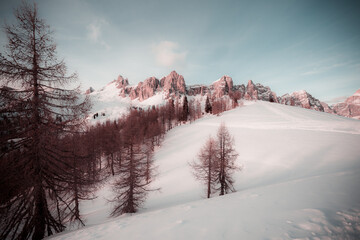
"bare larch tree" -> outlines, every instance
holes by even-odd
[[[142,113],[136,110],[132,110],[127,118],[121,133],[123,137],[123,146],[122,163],[116,167],[116,180],[113,186],[113,189],[115,193],[115,197],[111,200],[114,204],[114,208],[111,214],[113,216],[117,216],[124,213],[135,213],[145,200],[148,192],[152,190],[148,186],[153,181],[154,173],[151,144],[146,138],[145,125],[147,120]]]
[[[8,168],[12,170],[1,176],[1,193],[5,196],[0,203],[0,239],[41,239],[48,235],[65,230],[64,221],[69,215],[73,209],[65,199],[73,184],[80,186],[88,183],[87,179],[78,178],[74,180],[72,169],[73,153],[62,146],[61,140],[65,135],[70,134],[82,125],[89,108],[88,100],[79,100],[79,88],[69,89],[77,78],[76,74],[68,75],[65,63],[57,59],[56,46],[52,38],[52,32],[50,28],[38,15],[37,6],[24,3],[15,11],[16,23],[4,27],[8,40],[4,53],[0,53],[0,64],[1,96],[3,102],[0,109],[1,133],[0,139],[1,149],[0,158],[1,168]],[[8,186],[4,182],[11,182]]]
[[[193,173],[196,179],[206,184],[207,194],[207,198],[210,198],[212,193],[215,191],[215,185],[217,181],[217,178],[219,170],[219,166],[218,162],[216,158],[217,146],[217,142],[211,137],[209,137],[204,146],[203,146],[198,154],[198,161],[194,161],[189,164],[193,168]]]
[[[219,165],[218,174],[218,178],[217,180],[220,185],[219,190],[220,188],[220,195],[228,194],[229,190],[234,192],[235,190],[233,186],[234,181],[232,177],[233,172],[240,169],[235,163],[236,158],[238,157],[238,153],[234,150],[234,140],[224,123],[222,123],[219,128],[217,134],[217,142],[218,144],[216,157]]]

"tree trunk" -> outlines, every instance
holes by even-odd
[[[40,240],[44,238],[45,234],[45,229],[46,225],[45,221],[46,207],[46,202],[45,193],[41,183],[38,183],[39,185],[35,187],[34,192],[35,203],[34,222],[34,233],[32,237],[32,240]]]
[[[115,175],[114,170],[114,160],[113,151],[111,154],[111,160],[110,164],[111,172],[113,176]]]

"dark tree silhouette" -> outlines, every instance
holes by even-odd
[[[171,129],[172,127],[172,121],[174,120],[175,116],[175,110],[174,101],[171,97],[166,107],[167,107],[167,112],[168,124],[168,128]]]
[[[206,184],[207,190],[207,198],[210,198],[212,192],[215,191],[215,185],[218,179],[217,179],[219,171],[219,165],[216,158],[217,148],[217,144],[215,140],[211,137],[209,137],[204,146],[203,146],[198,154],[198,161],[191,162],[190,165],[193,169],[193,173],[196,179]]]
[[[212,107],[208,96],[207,96],[205,104],[205,112],[208,113],[212,113]]]
[[[186,96],[184,96],[183,105],[182,109],[181,120],[186,122],[188,120],[189,112],[189,108],[188,101]]]
[[[234,141],[224,123],[222,123],[219,128],[217,134],[217,142],[218,144],[216,157],[219,165],[218,173],[218,177],[217,181],[220,185],[219,190],[220,188],[220,195],[226,194],[230,191],[235,191],[233,185],[234,181],[232,177],[233,172],[240,169],[235,163],[236,158],[238,157],[238,153],[234,150]]]
[[[110,201],[114,203],[114,208],[111,214],[113,217],[124,213],[135,213],[145,200],[148,192],[151,191],[149,185],[154,177],[153,172],[153,164],[152,153],[150,145],[146,144],[146,134],[144,131],[144,121],[147,119],[136,110],[132,110],[126,120],[122,133],[124,141],[123,143],[124,153],[122,157],[122,162],[121,166],[117,168],[117,178],[113,186],[116,196]]]
[[[86,136],[86,133],[81,134],[76,134],[60,139],[64,147],[65,145],[67,151],[71,152],[71,157],[69,162],[69,166],[72,166],[66,171],[71,172],[72,179],[67,183],[67,193],[63,198],[64,202],[66,202],[66,206],[68,209],[68,216],[65,217],[73,221],[77,221],[80,225],[84,226],[85,225],[81,216],[80,211],[80,201],[85,200],[92,200],[96,198],[94,192],[96,189],[96,183],[100,180],[96,178],[98,178],[100,174],[97,171],[95,177],[91,175],[92,171],[87,168],[87,164],[93,160],[85,140]]]
[[[105,124],[102,129],[102,134],[103,136],[101,137],[102,151],[104,152],[106,160],[107,160],[107,166],[110,170],[111,174],[114,176],[115,174],[114,165],[117,159],[117,157],[119,157],[121,153],[121,137],[119,136],[120,132],[119,126],[118,125],[116,121],[112,123],[108,120]]]
[[[1,137],[0,142],[2,150],[0,156],[1,167],[10,167],[12,172],[0,177],[15,186],[21,186],[14,191],[8,186],[0,192],[6,196],[1,202],[0,211],[0,239],[41,239],[48,235],[64,230],[64,221],[74,209],[70,206],[66,196],[72,191],[73,178],[72,171],[67,171],[75,166],[71,164],[74,154],[63,146],[60,140],[66,135],[81,127],[89,108],[88,101],[80,101],[78,97],[79,89],[68,89],[63,86],[73,83],[77,78],[75,74],[67,75],[65,63],[56,58],[56,46],[53,41],[51,28],[38,16],[36,5],[30,5],[25,2],[15,13],[17,21],[16,25],[5,25],[5,30],[8,40],[5,52],[0,54],[1,97],[5,100],[0,110],[0,120],[4,120],[6,115],[8,124],[0,124],[7,129],[1,129]],[[88,183],[86,179],[79,178],[77,182],[78,186]]]

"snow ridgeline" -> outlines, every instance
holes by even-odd
[[[161,148],[156,150],[154,157],[160,175],[153,183],[154,188],[161,187],[161,191],[151,193],[143,209],[133,215],[123,215],[117,218],[107,218],[111,207],[106,201],[111,195],[108,185],[100,190],[98,199],[82,203],[82,210],[88,226],[76,231],[58,234],[50,239],[237,239],[357,239],[360,233],[360,194],[358,187],[360,180],[360,125],[359,121],[304,109],[263,102],[246,102],[245,106],[223,113],[220,117],[207,116],[198,120],[194,123],[177,127],[168,132]],[[238,192],[224,196],[205,199],[204,187],[192,177],[188,162],[193,160],[207,137],[215,134],[221,122],[225,122],[230,132],[235,138],[235,147],[239,154],[238,163],[244,167],[243,171],[235,174],[235,187]]]

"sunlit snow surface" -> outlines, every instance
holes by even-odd
[[[360,121],[305,109],[264,102],[258,102],[246,102],[244,106],[224,113],[220,116],[206,116],[194,123],[180,126],[168,132],[162,145],[155,153],[155,162],[158,167],[158,177],[152,186],[161,190],[150,194],[143,209],[133,215],[126,215],[115,218],[108,218],[111,206],[104,200],[111,197],[111,188],[107,185],[99,191],[100,196],[96,200],[83,203],[82,208],[88,226],[79,230],[58,234],[52,239],[215,239],[360,239]],[[197,153],[209,135],[215,136],[220,122],[224,122],[235,139],[236,149],[239,153],[238,164],[243,167],[242,171],[235,174],[235,186],[238,192],[221,197],[216,196],[206,200],[203,186],[193,178],[188,162],[195,159]]]

